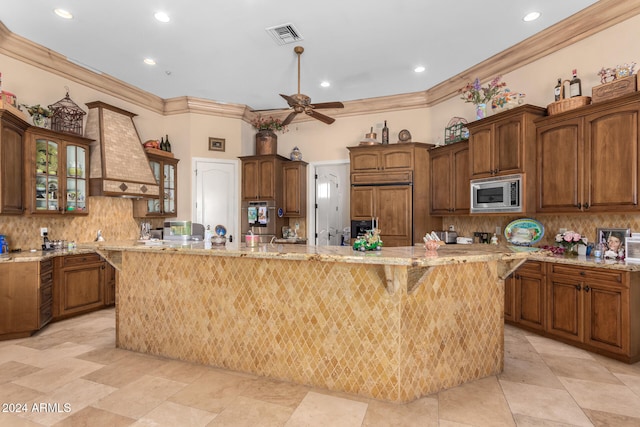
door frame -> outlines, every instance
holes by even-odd
[[[316,236],[317,232],[316,225],[316,210],[315,206],[316,198],[316,182],[315,178],[316,172],[316,168],[320,166],[336,166],[349,165],[350,163],[349,159],[345,159],[341,160],[335,160],[312,162],[308,163],[307,180],[307,193],[309,196],[307,199],[307,219],[306,217],[308,240],[307,238],[308,245],[318,246]],[[350,185],[350,181],[349,183],[346,185]]]
[[[227,235],[231,235],[234,236],[235,241],[240,242],[240,228],[240,166],[239,168],[240,162],[238,159],[226,159],[203,157],[192,157],[192,173],[191,177],[193,182],[191,194],[192,221],[197,223],[197,208],[196,204],[197,198],[197,185],[196,166],[198,162],[209,163],[220,163],[230,165],[233,167],[234,182],[232,192],[232,199],[227,202],[231,203],[233,208],[232,212],[235,217],[235,225],[234,230],[227,230]]]

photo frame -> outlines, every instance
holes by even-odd
[[[209,145],[208,149],[211,151],[225,151],[225,139],[221,138],[209,137]]]
[[[625,240],[625,262],[640,262],[640,236],[636,234],[631,234],[633,235]]]
[[[604,254],[613,250],[613,251],[617,253],[617,258],[623,258],[625,253],[626,240],[631,237],[631,232],[629,228],[596,228],[596,244],[604,244]]]

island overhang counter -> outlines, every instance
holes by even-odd
[[[374,252],[357,252],[348,247],[325,247],[298,245],[263,245],[254,249],[231,243],[219,248],[205,249],[203,243],[148,246],[133,242],[99,242],[92,246],[117,268],[116,305],[116,344],[119,348],[214,366],[394,402],[405,402],[472,380],[502,372],[504,349],[504,278],[527,258],[527,254],[504,247],[476,249],[459,245],[449,245],[432,254],[421,247],[387,248]]]

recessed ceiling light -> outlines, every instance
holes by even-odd
[[[72,19],[73,17],[73,15],[69,12],[63,9],[57,8],[55,10],[54,8],[54,13],[58,16],[65,19]]]
[[[414,72],[419,73],[423,72],[427,69],[423,66],[416,66],[418,67],[414,68]]]
[[[330,85],[330,82],[326,81],[321,82],[321,87],[330,87],[331,83]]]
[[[145,64],[150,65],[156,65],[156,63],[154,59],[150,58],[145,58],[144,61]]]
[[[533,21],[537,19],[541,16],[540,12],[531,12],[526,15],[523,18],[524,21],[527,22]]]
[[[155,19],[161,22],[165,23],[170,21],[170,18],[168,14],[164,12],[160,11],[159,11],[154,14]]]

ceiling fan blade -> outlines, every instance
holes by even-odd
[[[323,114],[317,112],[312,109],[309,109],[305,110],[305,113],[310,116],[327,124],[331,124],[336,120],[332,118]]]
[[[298,113],[294,111],[288,115],[282,123],[283,126],[285,126],[292,122],[295,117]]]
[[[279,95],[284,98],[291,107],[293,107],[299,103],[292,97],[287,95],[281,94]]]
[[[344,104],[341,102],[326,102],[324,103],[319,103],[310,105],[311,107],[315,109],[336,108],[344,108]]]

